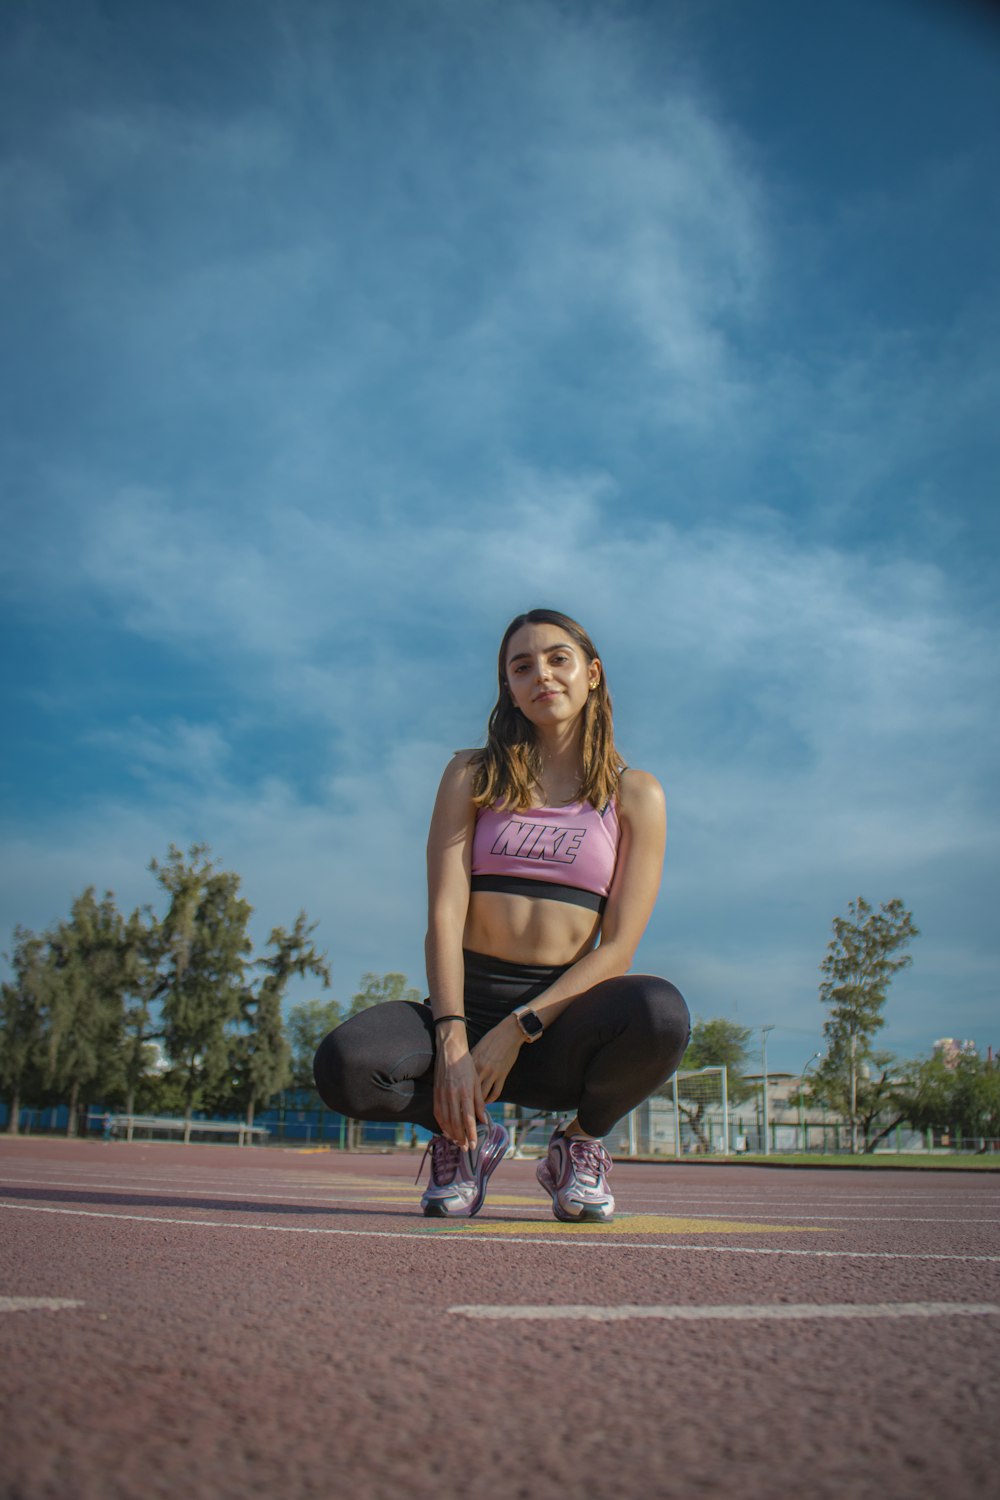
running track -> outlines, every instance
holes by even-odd
[[[454,1495],[512,1500],[793,1500],[964,1500],[995,1495],[1000,1459],[1000,1177],[990,1174],[806,1171],[743,1167],[618,1164],[613,1175],[620,1216],[611,1227],[557,1226],[534,1182],[533,1162],[505,1161],[481,1217],[466,1224],[424,1220],[414,1214],[416,1157],[214,1147],[0,1139],[0,1492],[6,1500],[246,1500],[413,1500]]]

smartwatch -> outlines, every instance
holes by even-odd
[[[527,1042],[532,1043],[536,1041],[543,1035],[544,1029],[541,1019],[529,1006],[522,1006],[512,1012],[519,1028]]]

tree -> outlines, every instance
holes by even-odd
[[[808,1086],[808,1097],[811,1102],[822,1104],[846,1118],[854,1120],[855,1128],[852,1138],[853,1149],[857,1151],[857,1134],[859,1130],[863,1153],[870,1153],[897,1126],[908,1118],[907,1094],[908,1068],[888,1051],[868,1051],[852,1076],[849,1066],[826,1070],[825,1060]]]
[[[962,1137],[987,1141],[1000,1137],[1000,1066],[976,1056],[963,1056],[951,1064],[938,1053],[929,1058],[910,1064],[900,1082],[897,1093],[898,1104],[904,1118],[916,1129],[950,1130]]]
[[[898,897],[882,905],[877,913],[862,897],[849,903],[847,918],[834,917],[834,933],[821,966],[820,998],[831,1008],[823,1029],[828,1041],[827,1053],[809,1088],[812,1098],[842,1109],[851,1125],[852,1151],[857,1152],[859,1120],[859,1082],[864,1064],[874,1062],[873,1039],[884,1023],[883,1011],[888,989],[896,973],[912,964],[912,958],[900,951],[920,932]]]
[[[752,1034],[751,1030],[724,1018],[716,1018],[706,1022],[696,1021],[679,1070],[695,1072],[707,1068],[727,1068],[727,1099],[730,1104],[738,1104],[752,1095],[755,1087],[744,1079]],[[710,1143],[704,1121],[704,1114],[710,1105],[720,1104],[722,1099],[721,1076],[702,1078],[678,1078],[677,1085],[678,1108],[685,1117],[702,1149],[710,1150]],[[672,1084],[667,1084],[662,1092],[672,1091]]]
[[[60,923],[47,935],[49,970],[49,1017],[46,1080],[68,1103],[67,1135],[76,1134],[79,1112],[95,1089],[105,1094],[122,1084],[122,1048],[125,992],[127,988],[126,926],[109,891],[99,903],[91,886],[74,901],[69,920]]]
[[[294,1087],[313,1088],[313,1059],[322,1039],[339,1024],[343,1017],[340,1003],[334,999],[313,999],[293,1006],[289,1011],[286,1028],[291,1050],[291,1082]]]
[[[45,941],[27,929],[19,926],[15,928],[13,954],[7,955],[13,974],[13,983],[4,982],[0,988],[0,1086],[8,1094],[10,1111],[7,1129],[9,1134],[18,1134],[21,1103],[31,1082],[39,1076],[42,1060],[45,1034],[48,980]]]
[[[150,1072],[151,1060],[157,1051],[149,1044],[163,1034],[152,1029],[150,1004],[161,989],[156,965],[163,943],[160,926],[150,909],[134,910],[126,924],[124,943],[125,997],[123,1024],[122,1061],[126,1114],[130,1116],[135,1112],[137,1094]]]
[[[281,1007],[287,985],[293,976],[315,975],[328,988],[331,979],[325,957],[318,952],[310,940],[315,924],[309,925],[305,912],[300,912],[291,934],[280,927],[273,928],[269,938],[273,953],[256,961],[256,966],[265,972],[256,990],[245,994],[244,1018],[249,1028],[238,1040],[238,1073],[241,1094],[245,1100],[248,1126],[252,1127],[256,1108],[291,1082],[290,1048],[283,1027]]]
[[[416,988],[409,986],[405,975],[397,972],[391,972],[381,975],[368,972],[361,976],[359,992],[354,995],[347,1013],[348,1018],[373,1005],[390,1001],[408,1001],[420,1003],[421,995]]]
[[[951,1098],[951,1118],[948,1123],[962,1136],[986,1141],[1000,1138],[1000,1070],[995,1063],[972,1056],[958,1058],[953,1071],[953,1086]]]
[[[252,907],[239,896],[240,879],[236,874],[215,869],[205,845],[194,845],[186,858],[171,844],[165,864],[152,860],[150,868],[170,898],[169,909],[159,929],[159,958],[163,1032],[167,1054],[184,1090],[185,1141],[189,1141],[192,1112],[203,1092],[217,1089],[230,1071],[230,1027],[241,1015],[246,957],[251,947],[247,929]]]

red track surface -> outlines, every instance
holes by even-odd
[[[12,1500],[149,1500],[153,1497],[404,1500],[452,1494],[526,1500],[643,1500],[670,1497],[962,1500],[995,1495],[1000,1452],[1000,1178],[991,1175],[618,1165],[613,1176],[620,1216],[612,1227],[556,1226],[527,1161],[502,1164],[481,1217],[463,1225],[416,1217],[415,1157],[29,1140],[0,1141],[0,1298],[66,1298],[78,1306],[0,1310],[0,1495]],[[783,1303],[828,1308],[826,1317],[624,1318],[615,1308],[772,1308]],[[478,1316],[451,1310],[524,1307],[610,1309],[603,1320]],[[882,1310],[850,1318],[847,1306]]]

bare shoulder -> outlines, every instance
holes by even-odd
[[[430,826],[428,846],[431,851],[462,847],[467,841],[475,820],[474,788],[475,750],[456,752],[446,766],[439,785]]]
[[[482,753],[481,750],[474,749],[463,749],[455,751],[445,770],[445,775],[461,780],[470,775]]]
[[[440,791],[447,794],[471,796],[473,778],[477,760],[481,752],[474,749],[457,750],[446,766],[441,779]]]
[[[665,818],[665,795],[660,782],[650,773],[634,768],[628,768],[621,776],[619,788],[619,807],[624,820],[631,822],[643,822],[651,818]]]

